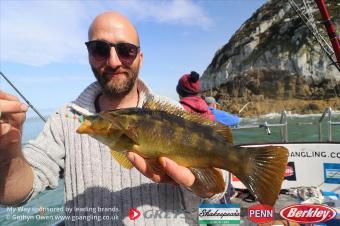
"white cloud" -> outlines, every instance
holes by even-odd
[[[131,18],[144,21],[173,24],[184,26],[197,26],[206,28],[212,25],[212,21],[200,6],[189,0],[158,1],[148,0],[106,1],[0,1],[0,61],[12,62],[17,63],[35,66],[43,66],[52,63],[66,63],[83,64],[87,62],[87,56],[86,49],[83,42],[87,39],[87,29],[89,24],[95,15],[106,10],[116,10],[121,12]]]
[[[170,23],[184,25],[194,26],[198,26],[203,28],[207,28],[213,24],[213,21],[201,7],[190,0],[171,0],[173,1],[165,0],[154,1],[150,0],[130,0],[128,1],[122,1],[114,2],[112,5],[127,13],[128,14],[141,20],[147,20],[154,21],[160,23]]]
[[[81,60],[81,58],[86,57],[86,52],[81,41],[86,39],[82,31],[81,22],[86,17],[84,13],[85,11],[82,5],[77,2],[55,1],[32,1],[27,4],[23,1],[6,1],[1,3],[0,42],[1,48],[0,56],[2,61],[6,61],[36,66],[40,66],[55,62],[69,62],[73,63]]]

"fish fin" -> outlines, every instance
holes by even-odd
[[[211,192],[215,194],[219,193],[224,192],[225,188],[225,181],[223,177],[223,174],[218,170],[214,168],[189,168],[194,175],[195,177],[195,181],[191,188],[194,193],[198,195],[202,194],[206,194],[207,192]]]
[[[118,163],[125,168],[130,169],[133,167],[132,163],[129,161],[125,154],[124,154],[120,152],[114,151],[116,150],[111,149],[111,153],[113,158],[116,160],[117,160]]]
[[[124,152],[134,149],[132,148],[137,148],[139,145],[135,143],[134,142],[133,140],[124,133],[124,134],[120,136],[120,137],[113,146],[110,147],[120,153],[126,153]]]
[[[188,112],[172,104],[165,102],[158,101],[152,98],[150,98],[144,103],[143,108],[154,110],[164,111],[170,114],[181,117],[187,120],[188,120],[204,125],[214,125],[215,123],[207,118],[203,117],[199,114],[194,112]]]
[[[279,194],[284,177],[284,174],[286,167],[288,159],[288,149],[284,147],[280,146],[266,146],[264,147],[248,147],[244,148],[240,147],[235,150],[239,155],[240,160],[242,161],[235,172],[230,171],[238,177],[243,184],[247,187],[254,196],[261,204],[265,204],[273,206]]]
[[[216,132],[220,133],[226,140],[229,144],[233,144],[233,137],[231,129],[227,126],[222,125],[222,124],[219,123],[213,126],[216,130]]]
[[[139,145],[138,140],[138,135],[137,135],[135,127],[131,127],[130,125],[130,127],[126,129],[122,129],[124,133],[124,135],[125,135],[129,138],[130,138],[133,143]]]

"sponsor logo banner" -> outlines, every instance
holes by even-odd
[[[286,180],[291,181],[296,181],[296,173],[295,166],[294,162],[288,162],[287,167],[286,165],[285,173],[284,175]]]
[[[201,204],[199,207],[199,224],[216,224],[235,225],[239,225],[240,223],[240,205],[238,204]]]
[[[340,158],[340,152],[335,152],[317,151],[291,151],[290,153],[289,151],[289,156],[295,158],[334,158]]]
[[[168,210],[154,209],[156,210],[150,209],[146,210],[142,212],[136,208],[131,208],[128,213],[128,216],[130,220],[139,220],[141,216],[145,219],[156,219],[154,220],[161,219],[176,219],[178,218],[185,219],[185,213],[181,210]]]
[[[324,179],[325,183],[338,184],[340,184],[340,164],[334,163],[324,163]]]
[[[131,220],[135,220],[139,218],[141,214],[141,213],[138,209],[134,208],[131,208],[129,211],[128,215],[130,219]]]
[[[248,219],[253,222],[258,223],[265,223],[269,222],[274,221],[274,210],[272,206],[266,205],[256,204],[258,205],[253,205],[248,208]]]
[[[303,224],[314,223],[325,222],[330,220],[334,218],[336,215],[336,211],[328,206],[315,204],[297,204],[299,205],[294,205],[283,208],[280,212],[281,217],[282,217],[287,220],[299,223],[305,223]]]

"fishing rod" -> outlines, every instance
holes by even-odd
[[[28,105],[28,106],[32,108],[31,109],[35,111],[38,116],[45,122],[46,122],[46,120],[39,112],[25,97],[15,86],[0,70],[0,74],[8,83],[21,97]]]
[[[325,3],[324,0],[315,0],[315,4],[316,3],[318,7],[326,29],[333,48],[337,61],[339,67],[338,68],[340,72],[339,66],[340,68],[340,40],[337,35],[335,27],[333,23],[330,18],[330,16]]]

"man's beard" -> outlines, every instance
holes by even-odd
[[[91,66],[93,72],[97,80],[101,87],[103,92],[108,98],[112,98],[124,96],[130,92],[134,86],[137,78],[138,76],[138,71],[136,72],[131,70],[129,71],[125,71],[123,72],[126,77],[122,82],[122,80],[116,81],[114,77],[109,78],[111,77],[106,74],[114,73],[114,69],[108,71],[110,71],[109,73],[105,73],[101,76],[99,73],[96,69]]]

